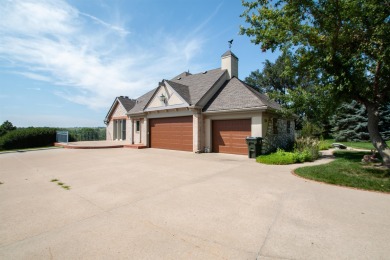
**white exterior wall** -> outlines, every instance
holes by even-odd
[[[238,59],[232,56],[233,55],[230,55],[222,57],[221,62],[221,69],[226,69],[228,72],[230,80],[233,76],[234,77],[238,78]]]
[[[142,123],[143,119],[142,118],[140,119],[132,119],[132,129],[134,130],[133,133],[133,138],[132,143],[135,144],[141,144],[142,142]],[[136,129],[136,121],[140,121],[140,131],[137,132]]]
[[[108,123],[108,125],[106,127],[106,140],[111,141],[113,140],[113,122],[111,119]]]
[[[133,140],[132,135],[132,123],[130,119],[127,119],[126,122],[126,141],[128,141],[131,145],[133,141],[132,138]]]
[[[251,119],[251,135],[254,137],[263,137],[263,132],[262,128],[263,124],[262,119],[262,114],[258,115],[260,116],[253,116]]]
[[[147,119],[143,119],[141,122],[140,131],[141,129],[141,143],[147,146],[149,145],[149,138],[147,137],[149,137],[148,133],[149,134],[148,128],[149,128],[148,124],[148,120]]]
[[[204,130],[203,128],[204,134],[204,148],[208,148],[209,151],[211,151],[211,119],[207,118],[208,119],[204,119]]]
[[[151,101],[146,109],[146,110],[155,108],[159,108],[159,109],[171,106],[188,104],[181,99],[179,95],[175,93],[171,87],[160,87],[154,97]],[[167,100],[166,103],[165,103],[160,100],[160,99],[161,94],[165,96]]]
[[[202,115],[200,111],[194,111],[193,118],[193,152],[197,152],[204,149],[201,146],[201,142],[203,138],[202,124],[203,120],[202,119]]]

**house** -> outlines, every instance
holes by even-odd
[[[135,100],[123,96],[117,97],[109,110],[105,119],[107,126],[107,140],[125,140],[130,144],[142,144],[148,147],[197,152],[213,152],[237,154],[248,154],[245,138],[249,136],[263,137],[263,152],[265,153],[287,145],[294,137],[294,120],[281,118],[277,112],[281,107],[265,95],[260,93],[242,81],[238,77],[238,57],[229,50],[221,56],[221,68],[210,70],[195,74],[184,72],[169,80],[165,79],[158,83],[158,86]]]

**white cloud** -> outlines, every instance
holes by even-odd
[[[186,69],[194,55],[200,51],[204,41],[197,36],[192,36],[190,32],[187,37],[170,35],[162,33],[149,41],[130,45],[131,42],[137,42],[132,34],[126,28],[110,23],[91,15],[81,12],[64,1],[60,0],[27,0],[25,1],[5,1],[0,6],[0,16],[3,20],[0,24],[0,65],[5,64],[16,72],[31,79],[49,82],[56,86],[53,92],[72,102],[85,105],[91,108],[107,108],[111,103],[114,97],[120,95],[127,95],[134,98],[155,87],[158,81],[166,77],[174,76]]]
[[[51,79],[49,77],[35,73],[29,72],[13,72],[15,73],[26,77],[31,79],[36,80],[50,82]]]

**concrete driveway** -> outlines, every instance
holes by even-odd
[[[7,259],[335,259],[388,259],[390,255],[390,195],[338,187],[309,181],[293,176],[290,172],[293,166],[267,166],[258,164],[244,156],[217,154],[196,154],[185,152],[151,149],[140,150],[122,149],[78,150],[55,149],[20,153],[0,154],[0,216],[0,259]],[[56,178],[70,187],[67,191],[49,180]]]

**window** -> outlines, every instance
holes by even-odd
[[[140,130],[140,122],[138,119],[136,122],[136,132],[139,132]]]
[[[114,120],[113,123],[113,140],[125,140],[126,138],[126,119],[121,119],[119,120]]]
[[[278,134],[278,121],[277,123],[278,119],[277,118],[273,118],[273,134]]]
[[[290,134],[291,132],[291,123],[289,119],[287,122],[287,133]]]
[[[126,140],[126,121],[127,120],[123,119],[121,125],[122,134],[121,132],[122,136],[121,134],[121,140]]]

